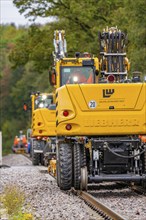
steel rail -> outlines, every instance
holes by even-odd
[[[145,188],[141,186],[133,185],[132,184],[131,189],[138,193],[142,194],[146,194],[146,188]]]
[[[105,217],[105,219],[120,220],[126,220],[126,219],[117,213],[115,212],[111,209],[105,205],[98,201],[98,200],[88,193],[84,191],[77,191],[77,195],[93,207],[97,212],[102,213],[103,213],[103,214]],[[102,217],[102,214],[101,215]]]

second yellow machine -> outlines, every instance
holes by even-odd
[[[54,103],[54,96],[53,94],[45,93],[40,93],[36,92],[31,95],[32,105],[32,111],[31,140],[31,149],[32,161],[33,165],[39,165],[39,163],[47,165],[51,159],[55,157],[56,159],[56,136],[55,129],[56,131],[55,120],[55,112],[56,106],[52,103]]]

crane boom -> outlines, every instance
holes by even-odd
[[[54,31],[54,40],[53,40],[55,51],[53,54],[55,60],[57,59],[61,59],[65,57],[66,57],[67,49],[67,45],[65,37],[65,31],[63,30],[58,30]]]

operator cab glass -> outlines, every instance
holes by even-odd
[[[94,83],[94,73],[95,69],[92,65],[92,67],[87,66],[89,67],[78,66],[70,67],[65,66],[67,67],[61,67],[61,86],[62,86],[66,84],[81,84],[81,83],[85,84],[89,84]]]
[[[49,105],[53,103],[53,97],[49,95],[45,94],[41,94],[35,98],[35,109],[42,108],[49,108]]]

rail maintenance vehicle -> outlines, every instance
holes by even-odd
[[[31,95],[32,109],[32,115],[31,136],[31,147],[32,161],[33,165],[39,165],[39,162],[40,164],[48,166],[50,160],[55,158],[56,156],[55,142],[56,138],[55,128],[56,130],[55,123],[55,110],[56,106],[52,103],[54,103],[54,94],[52,93],[42,93],[36,92]]]
[[[96,183],[104,181],[120,181],[141,182],[145,184],[146,180],[146,83],[138,80],[128,78],[128,73],[130,66],[125,50],[126,35],[116,27],[105,28],[99,35],[100,49],[100,60],[93,57],[83,58],[78,52],[75,58],[70,59],[64,58],[58,59],[55,72],[54,70],[56,85],[56,124],[57,144],[56,148],[57,158],[57,183],[61,190],[68,190],[72,187],[86,191],[89,183]],[[89,84],[85,78],[88,79],[90,72],[92,80]],[[68,78],[64,84],[64,80],[67,76]],[[85,77],[80,79],[81,75]]]

